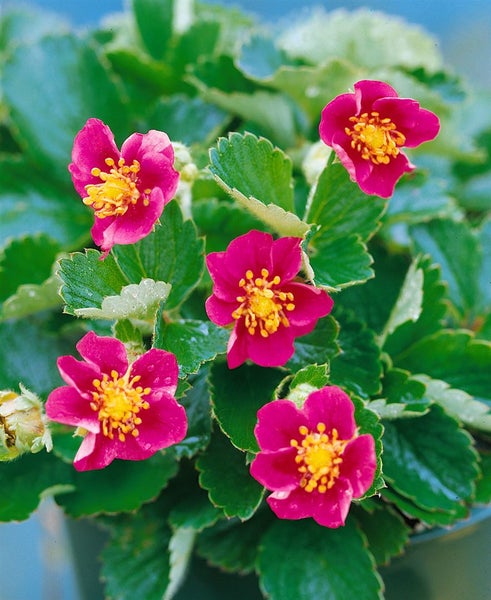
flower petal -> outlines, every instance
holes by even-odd
[[[247,353],[249,358],[258,365],[265,367],[271,367],[282,366],[294,355],[294,334],[291,328],[280,326],[278,330],[266,338],[262,337],[257,331],[253,336],[246,332],[242,333],[244,334],[247,346]]]
[[[174,151],[168,135],[164,132],[155,130],[149,130],[146,134],[138,133],[133,134],[122,143],[121,150],[121,154],[127,164],[131,164],[136,159],[141,164],[143,160],[153,155],[162,155],[171,162],[174,160]]]
[[[136,441],[141,450],[147,453],[152,453],[180,442],[185,438],[187,431],[187,419],[185,409],[171,396],[164,393],[158,401],[150,402],[150,408],[142,413],[142,424],[138,427],[139,433]]]
[[[415,168],[409,161],[407,157],[404,153],[400,152],[397,157],[393,158],[388,165],[373,165],[367,175],[361,175],[361,171],[358,169],[359,165],[356,165],[358,175],[356,179],[359,186],[367,195],[376,195],[384,198],[388,198],[392,196],[396,183],[404,173],[413,171]]]
[[[364,495],[372,484],[377,467],[374,438],[368,434],[364,434],[357,437],[348,444],[345,449],[343,455],[343,462],[342,475],[343,479],[349,480],[353,493],[353,498],[358,498]]]
[[[131,365],[130,378],[136,375],[140,376],[138,384],[145,388],[150,387],[153,393],[163,391],[173,396],[177,388],[178,378],[178,365],[175,355],[169,352],[159,349],[153,348],[142,355]]]
[[[302,263],[301,238],[293,237],[283,237],[274,241],[271,248],[272,268],[271,276],[279,276],[283,287],[283,284],[292,280],[300,271]]]
[[[352,499],[352,492],[348,482],[342,480],[338,480],[333,488],[324,494],[320,494],[314,493],[317,497],[317,502],[312,502],[312,517],[320,525],[330,528],[337,528],[344,525],[348,514]]]
[[[298,488],[290,492],[277,491],[273,493],[266,498],[267,503],[276,515],[278,517],[282,519],[296,520],[310,517],[314,511],[313,501],[314,503],[316,498],[312,498],[312,494],[308,494],[303,490]]]
[[[344,133],[345,128],[350,124],[349,118],[358,113],[355,95],[351,93],[339,95],[326,105],[322,111],[319,129],[320,137],[327,146],[332,146],[337,135],[341,132],[347,137]]]
[[[250,466],[250,471],[252,476],[267,489],[274,491],[291,491],[298,488],[301,476],[295,466],[295,457],[297,453],[295,448],[291,447],[272,452],[262,452],[257,455]]]
[[[84,438],[80,446],[74,459],[74,466],[77,471],[97,470],[107,467],[116,457],[116,446],[106,443],[102,437],[89,432]]]
[[[108,126],[98,119],[94,118],[90,118],[76,136],[74,142],[72,153],[72,162],[68,168],[71,174],[75,189],[79,193],[82,198],[87,196],[85,186],[89,184],[95,184],[100,183],[100,179],[91,175],[91,170],[95,167],[104,171],[108,170],[105,161],[106,158],[111,158],[117,163],[120,156],[119,151],[114,141],[114,137],[112,132]]]
[[[235,275],[237,281],[244,277],[247,270],[252,270],[255,276],[260,276],[261,269],[266,268],[271,274],[272,270],[272,260],[271,256],[273,240],[271,234],[254,230],[232,240],[227,248],[225,258],[225,262],[228,272]]]
[[[354,406],[348,395],[342,390],[336,386],[327,386],[310,394],[304,403],[303,410],[311,430],[314,431],[319,422],[323,422],[326,426],[326,431],[330,432],[334,427],[338,432],[339,439],[348,440],[352,438],[356,430],[356,423],[354,417]]]
[[[370,112],[375,101],[381,98],[397,97],[398,95],[395,89],[387,83],[376,80],[360,80],[354,84],[354,90],[357,101],[358,108],[358,113],[367,111]]]
[[[247,333],[244,326],[241,322],[237,322],[230,336],[227,346],[227,364],[230,369],[236,368],[245,362],[249,358],[247,341],[246,337]]]
[[[406,98],[382,98],[374,102],[373,109],[385,115],[392,120],[396,127],[406,138],[404,144],[405,147],[415,147],[436,137],[440,129],[440,122],[438,118],[435,114],[428,110],[421,108],[418,102],[412,99]]]
[[[205,309],[208,316],[211,321],[216,324],[223,327],[228,325],[234,322],[232,314],[238,305],[238,301],[231,302],[227,302],[212,294],[205,302]]]
[[[254,432],[262,451],[273,451],[285,448],[289,448],[291,440],[297,439],[299,431],[299,427],[306,424],[306,418],[301,410],[291,400],[276,400],[261,407],[257,413],[258,419]]]
[[[60,356],[57,361],[57,365],[63,380],[70,386],[74,387],[80,395],[86,394],[86,398],[90,398],[90,393],[94,388],[93,383],[94,379],[100,379],[101,375],[101,370],[95,365],[82,361],[77,360],[72,356]]]
[[[79,394],[75,388],[64,386],[55,389],[49,395],[45,407],[47,416],[52,420],[60,423],[77,427],[81,427],[94,433],[98,433],[100,429],[100,424],[97,417],[97,413],[92,410],[90,406],[90,401]]]
[[[314,328],[317,323],[318,319],[327,315],[331,312],[334,303],[332,299],[325,291],[307,284],[293,282],[282,287],[282,291],[293,293],[295,309],[287,313],[288,318],[292,327],[298,328],[303,330],[301,334],[296,332],[295,335],[303,335],[310,332]]]
[[[112,370],[116,370],[120,376],[127,372],[128,364],[126,350],[123,343],[115,338],[107,336],[99,336],[92,331],[90,331],[77,343],[76,348],[85,361],[98,367],[102,373],[110,374]]]

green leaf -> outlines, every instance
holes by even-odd
[[[41,170],[35,169],[32,165],[22,158],[6,156],[0,162],[0,179],[2,183],[0,190],[0,209],[2,216],[0,223],[0,246],[12,237],[40,234],[44,235],[48,232],[52,244],[56,241],[66,249],[76,248],[88,235],[92,220],[90,213],[72,189],[68,187],[57,185],[50,176]]]
[[[380,198],[364,194],[355,183],[351,182],[345,168],[339,164],[330,164],[320,175],[313,192],[306,215],[306,222],[318,224],[318,228],[310,239],[309,245],[311,266],[314,271],[316,284],[335,288],[340,288],[362,282],[373,276],[370,266],[372,260],[364,245],[377,230],[379,223],[387,202]]]
[[[120,270],[113,257],[109,255],[102,261],[100,251],[89,249],[84,253],[73,253],[69,258],[60,260],[60,266],[57,274],[63,283],[60,292],[62,297],[66,304],[65,309],[67,313],[75,315],[77,310],[88,308],[101,308],[105,297],[110,296],[117,296],[128,281]]]
[[[0,254],[0,301],[5,300],[0,309],[0,319],[19,318],[47,309],[55,307],[62,303],[58,293],[60,283],[55,276],[51,276],[55,259],[59,251],[59,244],[47,235],[40,234],[35,236],[25,236],[11,241]]]
[[[381,488],[385,487],[385,483],[381,476],[382,470],[382,462],[381,457],[383,450],[383,442],[382,438],[384,430],[383,426],[377,414],[359,398],[352,395],[350,400],[354,403],[355,411],[354,416],[357,426],[359,434],[369,434],[374,438],[377,466],[373,481],[370,487],[360,499],[362,500],[378,493]]]
[[[242,72],[248,77],[261,80],[268,79],[283,65],[291,62],[285,52],[276,46],[273,39],[260,34],[253,34],[240,49],[240,55],[236,63]]]
[[[477,480],[475,500],[477,503],[488,504],[491,502],[491,453],[481,453],[480,457],[481,477]]]
[[[179,528],[174,530],[168,547],[170,552],[170,567],[169,582],[163,600],[172,600],[186,578],[188,571],[196,536],[196,532],[192,529],[184,528]]]
[[[398,326],[396,330],[385,339],[384,350],[393,357],[404,351],[414,343],[426,336],[435,332],[442,327],[442,320],[447,311],[446,294],[446,285],[441,281],[439,265],[432,264],[429,255],[417,260],[418,269],[422,269],[424,278],[423,285],[423,295],[421,311],[416,321],[408,321]]]
[[[165,131],[172,140],[181,142],[188,145],[195,143],[213,143],[230,119],[227,113],[212,104],[205,102],[200,97],[190,98],[184,95],[176,95],[169,98],[161,99],[148,119],[154,128]]]
[[[312,392],[322,388],[329,383],[329,371],[327,363],[322,365],[310,365],[296,372],[289,384],[289,389],[286,397],[293,402],[300,408],[303,406],[305,400]]]
[[[339,326],[333,317],[329,315],[319,320],[314,330],[310,333],[295,340],[295,352],[291,359],[287,362],[287,367],[293,370],[298,370],[311,364],[324,364],[329,362],[333,357],[339,353],[339,347],[337,343],[337,338],[339,331]]]
[[[363,398],[376,394],[380,391],[381,385],[382,367],[381,363],[380,350],[376,342],[374,332],[367,328],[357,317],[353,312],[340,309],[333,311],[340,324],[340,330],[338,340],[341,352],[332,358],[330,364],[330,378],[332,383],[348,388]]]
[[[54,31],[68,30],[68,23],[60,15],[52,12],[45,11],[34,6],[12,4],[12,5],[2,7],[2,35],[0,39],[0,48],[4,51],[8,51],[21,40],[25,43],[36,43],[42,38]]]
[[[19,239],[14,239],[0,252],[0,301],[5,300],[15,292],[21,284],[40,284],[50,276],[53,263],[59,251],[59,244],[46,234],[39,234],[34,236],[24,236]]]
[[[447,181],[432,169],[425,172],[423,166],[418,162],[417,176],[408,180],[403,180],[397,185],[393,195],[390,200],[384,222],[384,227],[394,227],[400,224],[408,225],[426,221],[437,218],[442,218],[458,212],[454,202],[447,189],[448,185]]]
[[[416,374],[424,373],[435,379],[440,379],[445,381],[454,388],[463,390],[474,396],[478,400],[491,404],[491,342],[475,339],[473,332],[462,330],[453,331],[443,330],[420,340],[398,356],[397,365]]]
[[[62,301],[59,295],[60,281],[56,275],[45,280],[41,285],[21,285],[18,289],[16,293],[11,296],[4,302],[0,312],[0,319],[19,319],[36,313],[42,311],[54,308],[61,305]]]
[[[67,163],[70,159],[74,136],[88,118],[95,115],[110,126],[117,135],[128,132],[128,117],[126,108],[114,79],[100,59],[96,50],[80,36],[70,35],[46,36],[33,45],[17,44],[5,62],[3,74],[3,98],[8,108],[19,141],[32,161],[63,181],[68,181]],[[26,90],[38,90],[35,103]]]
[[[71,493],[56,497],[57,503],[63,506],[64,510],[70,515],[76,517],[107,513],[128,512],[136,510],[144,503],[154,499],[176,473],[178,466],[173,453],[169,452],[159,453],[143,461],[130,461],[116,460],[102,470],[74,473],[75,490]]]
[[[210,170],[223,189],[254,215],[269,224],[274,225],[267,220],[276,216],[285,220],[284,224],[280,222],[274,227],[294,227],[305,232],[309,227],[292,214],[294,208],[291,160],[279,149],[274,147],[269,140],[257,137],[249,133],[243,134],[231,133],[228,138],[219,138],[217,147],[210,150]]]
[[[206,235],[206,248],[207,252],[218,251],[222,251],[233,239],[254,229],[260,229],[262,225],[260,220],[259,220],[241,206],[227,201],[218,201],[215,199],[205,200],[201,200],[192,206],[193,217],[200,231]]]
[[[170,486],[164,491],[161,497],[169,502],[170,509],[168,521],[173,529],[192,530],[196,533],[215,524],[223,515],[222,511],[210,503],[207,492],[199,484],[198,479],[199,475],[192,462],[184,461],[180,463],[180,470]]]
[[[422,310],[423,294],[424,273],[422,269],[418,267],[419,259],[415,259],[411,264],[408,270],[398,297],[393,307],[388,320],[381,335],[381,339],[385,340],[387,336],[391,334],[400,326],[408,321],[417,322]]]
[[[349,598],[362,598],[366,600],[382,599],[382,582],[375,570],[373,558],[367,550],[365,537],[359,532],[352,519],[348,519],[344,527],[337,529],[322,528],[311,520],[293,521],[276,520],[265,533],[259,548],[258,567],[261,589],[271,600],[311,600],[315,598],[328,598],[332,600],[345,600]]]
[[[197,486],[190,485],[185,496],[177,503],[171,511],[169,517],[169,522],[174,529],[178,528],[191,529],[197,532],[210,527],[221,517],[222,513],[218,508],[211,504],[205,491]]]
[[[210,170],[220,185],[228,192],[235,197],[234,191],[244,198],[243,202],[246,207],[254,199],[265,205],[274,204],[286,211],[293,212],[294,207],[293,200],[292,165],[290,159],[278,148],[274,148],[269,140],[262,138],[258,138],[250,133],[242,135],[238,133],[231,133],[228,138],[219,138],[217,147],[210,150]]]
[[[262,499],[264,491],[263,487],[252,478],[246,465],[245,454],[234,447],[226,436],[219,430],[214,430],[210,444],[205,452],[201,454],[197,461],[196,465],[200,473],[199,481],[201,486],[208,491],[210,500],[215,506],[222,508],[226,517],[237,517],[242,520],[247,520],[254,514]]]
[[[211,420],[210,393],[207,379],[208,375],[208,370],[206,366],[195,376],[190,376],[189,381],[193,386],[185,392],[184,396],[180,398],[180,402],[185,409],[188,421],[188,428],[186,438],[181,442],[175,446],[176,453],[178,457],[184,456],[189,458],[198,452],[206,448],[210,440],[212,424]]]
[[[237,67],[232,56],[228,53],[211,58],[207,57],[194,65],[189,78],[192,84],[196,86],[200,92],[200,96],[213,104],[221,105],[220,99],[230,102],[230,96],[239,94],[243,97],[247,97],[251,98],[254,92],[257,88],[255,84],[248,79]],[[225,108],[223,109],[233,113],[235,111]],[[212,100],[208,97],[212,96]]]
[[[265,530],[274,518],[270,511],[265,510],[256,512],[255,517],[243,523],[237,519],[223,520],[202,532],[197,540],[197,552],[211,564],[225,571],[237,572],[241,574],[246,574],[254,571],[256,562],[258,547]]]
[[[396,511],[386,504],[378,503],[370,503],[370,509],[366,510],[357,510],[354,515],[360,527],[368,540],[368,547],[375,559],[377,565],[387,564],[392,557],[402,553],[409,540],[410,529],[401,516]]]
[[[71,337],[60,333],[56,334],[49,330],[37,315],[23,319],[0,322],[0,339],[4,341],[0,346],[0,389],[12,389],[17,390],[19,382],[38,395],[44,398],[56,387],[63,384],[57,368],[57,360],[59,356],[73,353],[74,341]]]
[[[491,283],[490,279],[491,267],[491,219],[488,219],[483,225],[478,232],[478,237],[482,250],[483,259],[479,279],[479,288],[480,306],[486,311],[490,311],[491,301]]]
[[[162,59],[169,45],[173,30],[174,4],[174,0],[132,0],[132,7],[139,34],[149,54],[155,59]]]
[[[343,290],[336,305],[351,309],[359,320],[363,322],[376,333],[381,333],[389,317],[392,307],[395,303],[401,289],[405,274],[410,264],[406,256],[399,253],[390,253],[383,247],[374,242],[370,247],[370,254],[374,257],[375,276],[363,285],[351,286]]]
[[[369,408],[374,411],[382,418],[389,419],[419,416],[427,411],[430,403],[430,400],[426,394],[426,387],[420,379],[411,377],[409,373],[400,369],[391,369],[385,374],[383,384],[382,399],[373,400],[369,404]]]
[[[229,330],[219,327],[208,321],[190,320],[181,320],[166,322],[160,315],[154,345],[155,347],[164,349],[175,354],[178,362],[181,376],[192,373],[197,373],[202,363],[212,360],[219,354],[225,353],[230,332]]]
[[[433,405],[430,411],[423,416],[411,419],[400,419],[384,423],[385,429],[383,440],[384,444],[384,477],[397,492],[407,498],[426,511],[438,511],[457,515],[466,501],[471,497],[474,491],[474,481],[478,475],[477,456],[472,446],[471,438],[452,417],[448,416],[440,406]]]
[[[445,512],[438,510],[422,508],[410,499],[396,492],[390,488],[384,488],[381,492],[384,499],[392,503],[404,515],[411,519],[415,519],[429,527],[441,526],[441,527],[453,525],[458,519],[462,519],[467,517],[469,513],[468,507],[463,505],[456,505],[453,512]]]
[[[107,47],[106,55],[115,71],[122,77],[131,97],[133,109],[139,109],[145,113],[148,109],[148,103],[153,102],[156,96],[178,93],[186,87],[173,70],[170,65],[165,62],[156,60],[152,58],[136,45],[134,40],[130,40],[131,47],[122,47],[118,44]]]
[[[54,455],[43,452],[35,455],[27,454],[15,461],[3,463],[0,469],[0,484],[2,491],[0,498],[0,522],[25,520],[37,507],[43,495],[49,494],[50,490],[69,491],[72,487],[72,468],[61,462]]]
[[[259,449],[254,433],[254,428],[257,422],[257,411],[264,405],[272,400],[274,396],[274,391],[285,375],[279,370],[246,364],[238,368],[231,370],[224,363],[215,363],[211,370],[211,383],[213,411],[221,428],[237,448],[257,453]]]
[[[170,292],[171,288],[170,284],[160,281],[155,281],[149,278],[145,278],[138,284],[131,284],[123,287],[119,295],[104,297],[100,308],[94,307],[74,309],[74,314],[78,317],[108,319],[138,319],[145,320],[153,318],[159,305],[165,302]]]
[[[423,383],[426,387],[426,396],[433,402],[440,404],[445,410],[448,413],[457,419],[467,427],[481,431],[491,432],[491,409],[488,405],[473,399],[474,398],[462,390],[451,388],[449,384],[444,381],[432,379],[424,375],[419,375],[414,378]]]
[[[433,38],[417,26],[409,24],[394,16],[386,15],[381,19],[379,14],[367,8],[354,11],[336,10],[338,11],[315,10],[288,27],[280,38],[280,44],[290,56],[302,58],[308,63],[315,64],[322,63],[332,58],[343,56],[352,64],[366,71],[377,67],[388,66],[415,68],[426,67],[430,73],[441,67],[441,59]]]
[[[185,29],[175,42],[172,54],[172,64],[175,70],[181,72],[183,79],[186,79],[187,70],[207,57],[216,60],[217,53],[217,47],[220,43],[221,31],[221,25],[218,21],[195,18],[191,13],[194,8],[193,3],[183,3],[178,1],[174,3],[178,12],[180,7],[183,13],[188,12],[188,16],[192,17],[188,21],[184,18],[182,23],[177,23],[175,18],[176,28]],[[190,21],[194,19],[192,23]]]
[[[145,352],[145,345],[143,339],[142,331],[134,324],[129,320],[122,319],[124,320],[119,320],[114,324],[113,331],[115,337],[125,344],[126,348],[135,348],[135,355],[142,354]]]
[[[328,232],[329,238],[335,240],[344,238],[354,232],[366,243],[376,232],[380,225],[380,220],[386,208],[387,200],[374,196],[368,196],[360,190],[357,184],[351,181],[345,167],[338,163],[331,163],[322,171],[314,188],[309,203],[306,216],[307,222],[321,225],[318,234]]]
[[[422,252],[430,254],[434,262],[440,265],[442,272],[442,278],[448,283],[450,299],[463,314],[470,310],[480,302],[478,287],[481,262],[481,251],[477,238],[466,223],[440,219],[412,226],[410,232],[418,249]]]
[[[357,67],[338,57],[333,58],[318,65],[281,66],[270,78],[263,83],[292,97],[310,118],[311,122],[315,128],[318,124],[320,113],[329,100],[342,93],[346,92],[358,78],[359,71]]]
[[[268,139],[282,148],[292,147],[305,127],[304,122],[304,117],[300,112],[298,106],[289,98],[285,95],[261,89],[257,91],[254,87],[245,91],[233,90],[227,92],[215,87],[208,87],[194,77],[190,80],[195,84],[204,100],[213,104],[239,118],[246,123],[244,129]],[[227,73],[223,71],[219,73],[220,83],[227,77]],[[230,76],[234,78],[233,70],[229,69]]]
[[[116,523],[111,524],[112,538],[106,546],[102,554],[102,576],[106,584],[106,593],[108,597],[120,600],[128,600],[136,598],[145,598],[145,600],[161,600],[169,584],[170,578],[170,560],[169,545],[171,538],[171,531],[159,509],[158,505],[151,504],[134,514],[118,516]]]
[[[130,282],[139,283],[142,278],[150,278],[156,281],[164,281],[171,284],[172,288],[166,303],[166,311],[179,306],[190,293],[200,280],[204,268],[203,249],[203,240],[198,238],[195,226],[190,220],[184,220],[179,205],[174,201],[166,206],[161,217],[161,225],[156,226],[154,232],[135,244],[122,246],[115,246],[112,251],[117,263]]]

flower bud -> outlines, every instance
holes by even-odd
[[[326,166],[329,158],[332,151],[321,141],[320,141],[313,144],[308,151],[302,163],[302,168],[307,181],[311,186],[315,183],[320,174]]]
[[[0,461],[9,461],[26,452],[37,453],[45,447],[49,452],[52,447],[52,441],[47,425],[47,419],[43,413],[41,401],[32,393],[20,384],[21,394],[11,391],[0,391]]]

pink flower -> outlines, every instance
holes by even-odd
[[[211,321],[220,326],[235,324],[228,343],[227,356],[229,368],[235,368],[249,358],[259,365],[267,367],[284,365],[294,353],[294,338],[304,335],[313,330],[319,318],[328,314],[332,309],[333,301],[324,290],[293,280],[301,269],[301,238],[285,237],[274,241],[270,234],[254,230],[233,240],[225,251],[212,253],[207,256],[207,265],[214,284],[213,293],[206,301],[206,311]]]
[[[95,221],[91,233],[95,243],[107,254],[114,244],[132,244],[149,234],[167,204],[175,194],[180,174],[173,168],[174,152],[168,136],[163,132],[152,130],[145,134],[133,133],[123,144],[120,152],[115,144],[113,135],[108,126],[98,119],[90,118],[75,138],[69,170],[76,190],[86,204],[94,209]]]
[[[177,361],[173,354],[159,349],[151,349],[129,364],[124,344],[115,338],[98,336],[93,332],[89,332],[77,343],[77,349],[84,360],[80,361],[71,356],[63,356],[58,359],[58,365],[62,378],[68,385],[51,391],[46,404],[46,413],[51,420],[78,427],[85,436],[74,460],[74,467],[80,471],[104,468],[116,458],[128,460],[140,460],[148,458],[159,450],[177,443],[185,437],[187,429],[187,420],[184,408],[177,403],[174,396],[177,387],[178,373]]]
[[[319,524],[333,529],[344,524],[352,499],[361,497],[367,492],[373,481],[376,469],[376,460],[374,438],[368,434],[358,435],[354,415],[354,407],[349,397],[338,387],[329,386],[309,394],[301,410],[290,400],[277,400],[263,406],[258,412],[258,423],[254,431],[261,450],[251,464],[251,475],[273,493],[266,500],[277,517],[285,519],[299,519],[311,517]]]
[[[362,80],[354,85],[354,93],[340,94],[323,108],[319,129],[320,137],[326,145],[332,147],[352,178],[366,194],[374,194],[384,198],[390,197],[393,193],[395,185],[404,173],[414,170],[415,166],[410,163],[406,155],[401,151],[402,147],[415,147],[436,137],[440,129],[439,118],[433,113],[420,107],[419,103],[410,98],[399,98],[395,90],[387,84],[378,81]]]

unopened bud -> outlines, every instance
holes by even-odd
[[[11,461],[20,455],[28,452],[35,453],[45,448],[50,451],[52,447],[52,440],[47,425],[47,419],[43,412],[43,405],[36,395],[20,385],[21,394],[10,391],[0,391],[0,461]]]
[[[173,142],[174,156],[174,166],[180,173],[180,177],[178,186],[175,197],[180,204],[183,214],[185,218],[191,218],[192,188],[194,182],[199,174],[199,170],[194,163],[189,150],[184,144],[177,142]]]
[[[315,143],[311,146],[304,159],[302,164],[302,168],[307,181],[311,186],[315,183],[320,174],[326,166],[332,150],[321,141]]]

